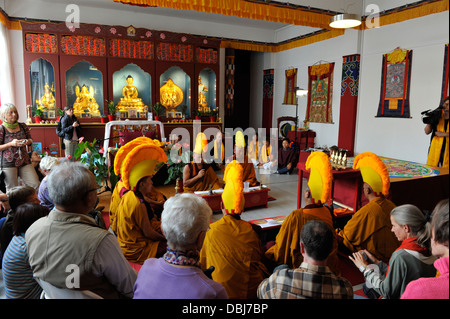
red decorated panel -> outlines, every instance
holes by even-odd
[[[201,63],[210,64],[216,64],[218,61],[218,52],[216,49],[208,48],[197,48],[196,52],[197,62]]]
[[[193,47],[190,45],[179,44],[169,43],[159,43],[157,50],[157,56],[159,60],[164,61],[189,62],[193,62]]]
[[[25,33],[25,51],[35,53],[57,53],[57,38],[55,34],[35,33]]]
[[[153,42],[147,41],[138,41],[127,39],[109,39],[109,52],[110,56],[115,57],[127,58],[140,59],[147,59],[151,60],[154,59],[154,46]]]
[[[105,46],[105,41],[103,38],[99,38],[90,36],[71,36],[65,35],[61,37],[61,50],[64,54],[71,55],[99,56],[105,56],[106,51]]]

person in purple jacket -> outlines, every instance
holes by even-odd
[[[60,163],[59,159],[55,157],[49,156],[45,156],[40,160],[39,166],[41,170],[45,176],[41,183],[39,187],[38,193],[38,197],[41,205],[47,207],[51,210],[55,207],[52,199],[50,198],[47,185],[47,180],[52,168]]]
[[[209,228],[212,211],[204,199],[193,194],[183,193],[169,198],[165,203],[161,218],[161,228],[167,240],[168,249],[163,257],[147,259],[140,270],[134,286],[134,299],[227,299],[228,297],[224,287],[206,276],[202,270],[199,262],[200,252],[206,232]]]

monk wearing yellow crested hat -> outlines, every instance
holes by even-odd
[[[240,219],[240,215],[243,210],[244,206],[243,186],[242,175],[243,170],[241,165],[235,161],[227,165],[224,175],[225,185],[224,192],[222,193],[223,211],[224,216],[210,226],[210,230],[206,234],[200,255],[200,261],[204,270],[214,265],[215,269],[212,275],[212,279],[217,282],[221,283],[225,288],[230,299],[255,299],[257,296],[257,289],[262,280],[270,275],[261,260],[262,256],[261,241],[257,233],[249,222]]]
[[[150,193],[153,184],[151,178],[167,160],[167,156],[158,143],[151,141],[132,148],[126,155],[120,169],[124,188],[128,190],[122,197],[119,204],[114,221],[117,238],[120,246],[124,255],[127,260],[134,263],[143,264],[146,259],[161,256],[165,253],[167,245],[165,238],[161,230],[161,224],[144,195]]]
[[[114,172],[117,176],[121,176],[121,168],[124,161],[129,152],[136,147],[145,143],[160,145],[158,140],[153,140],[143,136],[135,139],[122,146],[118,151],[114,159]],[[129,191],[124,186],[122,178],[116,183],[116,184],[112,193],[110,203],[109,210],[110,226],[114,233],[116,232],[115,216],[116,216],[117,209],[124,194]],[[161,206],[165,200],[164,195],[154,188],[153,187],[149,194],[145,194],[152,207],[155,207],[151,204],[160,203]]]
[[[188,192],[192,193],[198,191],[216,190],[222,188],[223,182],[216,174],[211,166],[203,161],[203,155],[208,151],[208,142],[204,133],[199,133],[196,138],[195,147],[193,153],[193,161],[185,165],[183,172],[183,186],[184,192]]]
[[[400,243],[392,231],[390,216],[391,211],[397,206],[385,197],[389,192],[390,184],[389,175],[386,167],[376,154],[369,152],[359,154],[355,159],[353,166],[354,169],[360,169],[363,181],[363,192],[369,202],[354,214],[342,230],[338,230],[338,239],[340,246],[340,250],[347,253],[356,252],[365,249],[378,259],[386,263],[388,262],[393,252],[399,247]]]
[[[303,257],[300,250],[300,234],[304,224],[312,220],[321,220],[327,223],[335,235],[332,215],[330,209],[324,205],[329,199],[331,195],[332,179],[332,171],[329,157],[324,153],[320,151],[315,151],[309,156],[305,165],[307,170],[310,170],[310,176],[308,182],[309,189],[304,192],[305,207],[293,211],[282,224],[274,245],[269,248],[265,253],[266,257],[277,265],[285,264],[292,268],[298,268],[303,261]],[[327,265],[330,270],[339,276],[337,249],[337,240],[334,247],[327,260]]]
[[[241,131],[237,131],[235,137],[235,151],[233,156],[236,161],[239,162],[243,169],[243,182],[249,182],[249,186],[252,187],[259,186],[260,184],[256,177],[255,170],[253,163],[248,157],[245,153],[245,147],[246,145],[244,135]],[[231,156],[230,159],[231,162]]]

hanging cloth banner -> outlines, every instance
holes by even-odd
[[[444,64],[443,77],[442,86],[441,101],[440,105],[442,105],[442,103],[443,99],[449,96],[449,54],[449,44],[445,44]]]
[[[273,103],[274,81],[274,69],[269,69],[262,71],[264,72],[263,77],[263,107],[262,124],[262,128],[266,128],[268,131],[272,126]]]
[[[283,103],[285,105],[296,105],[296,95],[295,88],[297,85],[297,69],[293,68],[285,71],[286,80],[285,93]]]
[[[411,72],[412,58],[412,50],[403,50],[400,48],[396,48],[393,52],[383,55],[381,91],[380,103],[376,117],[387,117],[410,118],[409,97]]]
[[[322,64],[310,66],[308,68],[308,73],[309,77],[308,84],[308,100],[306,116],[305,120],[309,122],[324,123],[333,123],[332,118],[332,99],[333,83],[334,63],[328,63],[326,64]]]

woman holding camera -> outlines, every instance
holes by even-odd
[[[3,122],[0,128],[0,150],[1,170],[4,174],[6,191],[18,185],[18,176],[22,179],[25,184],[34,188],[37,190],[40,184],[39,179],[28,155],[27,146],[32,144],[33,141],[31,137],[30,131],[26,124],[18,122],[19,116],[16,107],[12,104],[4,104],[0,110],[0,117]]]
[[[425,125],[425,134],[429,134],[432,133],[427,162],[427,166],[428,165],[435,167],[441,166],[445,168],[449,168],[449,97],[446,97],[443,101],[442,107],[442,111],[441,116],[437,117],[433,123]]]

